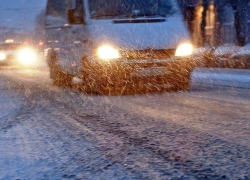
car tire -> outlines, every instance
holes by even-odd
[[[184,73],[178,74],[172,79],[173,85],[175,91],[188,91],[190,88],[190,84],[191,74],[190,72],[186,72]]]
[[[83,57],[82,62],[82,72],[83,88],[86,93],[97,94],[98,94],[98,88],[95,78],[94,79],[92,75],[91,77],[91,66],[90,66],[88,61],[86,57]]]
[[[71,86],[72,84],[72,76],[68,74],[63,72],[59,66],[54,66],[53,69],[54,73],[53,84],[57,86]]]
[[[97,66],[91,64],[85,56],[82,60],[82,74],[83,86],[83,90],[87,93],[91,94],[110,95],[112,94],[115,88],[111,85],[107,77],[102,76],[102,73],[98,72],[98,70],[94,68]]]
[[[56,65],[56,63],[58,60],[55,54],[51,54],[50,59],[51,57],[49,66],[50,70],[50,76],[53,81],[53,84],[57,86],[71,86],[72,84],[72,79],[73,79],[72,75],[66,73],[62,71],[61,67],[58,65]]]

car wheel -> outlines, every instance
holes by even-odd
[[[52,78],[53,82],[54,85],[59,86],[71,86],[72,84],[72,77],[73,79],[72,75],[66,73],[62,71],[60,66],[56,65],[57,59],[57,57],[53,54],[52,56],[51,54],[50,67],[50,77]]]
[[[83,86],[83,90],[88,93],[95,94],[99,93],[98,92],[98,85],[95,78],[94,77],[92,73],[94,72],[91,71],[91,67],[86,57],[83,57],[82,62],[82,74]]]
[[[172,83],[175,91],[188,91],[190,88],[190,78],[191,80],[190,75],[192,73],[188,72],[183,73],[179,74],[178,74],[172,78]]]
[[[72,76],[66,73],[62,72],[61,68],[59,66],[55,66],[52,68],[54,72],[53,84],[57,86],[71,86],[72,84]]]
[[[95,65],[90,64],[90,62],[86,59],[88,58],[83,58],[82,69],[82,70],[83,90],[88,93],[92,94],[96,94],[109,95],[113,93],[111,92],[115,89],[108,76],[103,76],[102,72],[99,72]]]

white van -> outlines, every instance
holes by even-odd
[[[50,68],[51,77],[56,85],[60,85],[71,82],[73,77],[81,78],[86,85],[90,85],[92,89],[98,89],[108,87],[124,87],[130,84],[145,83],[146,85],[154,83],[162,85],[173,86],[179,90],[187,89],[189,85],[190,74],[194,66],[192,58],[193,48],[189,34],[178,6],[176,0],[59,0],[48,0],[47,5],[45,21],[47,41],[46,57]]]

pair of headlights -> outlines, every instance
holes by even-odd
[[[37,55],[33,49],[29,48],[25,48],[18,50],[16,55],[16,59],[20,64],[25,65],[31,65],[36,61],[37,57]],[[1,52],[0,53],[0,61],[3,61],[7,59],[7,53]]]
[[[104,46],[99,47],[97,51],[97,54],[100,59],[106,60],[117,59],[121,57],[120,53],[119,52],[116,48],[113,47],[108,45],[104,45]],[[175,56],[181,57],[186,56],[192,55],[193,51],[193,45],[190,43],[183,43],[178,46],[175,52]]]

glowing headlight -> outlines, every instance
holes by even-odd
[[[182,43],[184,44],[180,44],[177,48],[175,54],[175,56],[185,56],[192,55],[193,53],[193,45],[190,43]]]
[[[6,57],[5,53],[1,52],[0,53],[0,61],[2,61],[6,59]]]
[[[21,49],[18,53],[17,57],[20,64],[25,65],[33,65],[35,62],[37,58],[37,56],[35,52],[31,49],[27,48],[23,49]]]
[[[117,49],[116,49],[111,46],[105,45],[107,46],[102,46],[98,48],[97,53],[99,58],[104,60],[108,60],[120,58],[120,55]]]

